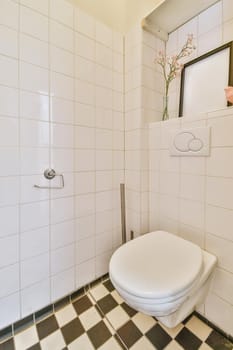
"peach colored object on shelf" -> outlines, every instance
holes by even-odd
[[[233,86],[229,86],[224,89],[225,90],[226,98],[228,102],[233,103]]]

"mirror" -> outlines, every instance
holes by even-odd
[[[233,85],[233,74],[232,70],[233,64],[233,43],[232,41],[201,56],[185,64],[182,71],[181,80],[180,102],[179,109],[179,116],[192,114],[196,114],[219,109],[226,107],[227,103],[225,95],[224,88],[229,85]]]

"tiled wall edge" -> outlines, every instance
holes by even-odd
[[[60,309],[71,303],[85,294],[89,289],[98,284],[104,281],[109,278],[108,273],[80,288],[68,295],[67,295],[54,303],[50,304],[34,313],[33,313],[18,321],[0,330],[0,344],[4,342],[8,339],[27,328],[34,324],[39,322],[48,317]]]
[[[193,314],[195,315],[201,320],[215,330],[221,334],[232,342],[233,342],[233,336],[230,335],[225,332],[220,328],[216,325],[210,321],[205,317],[203,315],[196,311],[195,310]]]

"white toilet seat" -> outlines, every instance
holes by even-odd
[[[197,246],[192,243],[173,235],[163,231],[152,232],[127,243],[121,247],[113,254],[110,264],[110,276],[114,284],[124,293],[132,299],[137,300],[144,304],[160,304],[175,303],[182,303],[198,281],[202,272],[203,264],[202,250]],[[145,256],[142,256],[143,252],[147,252]]]

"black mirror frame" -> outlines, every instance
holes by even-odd
[[[231,41],[217,48],[206,53],[201,56],[194,59],[186,63],[183,68],[181,74],[180,96],[179,105],[179,117],[182,117],[183,111],[183,103],[185,79],[185,68],[186,68],[206,58],[223,50],[227,48],[229,48],[229,65],[228,84],[229,86],[233,86],[233,41]],[[228,101],[227,106],[231,106],[233,105],[229,102]]]

